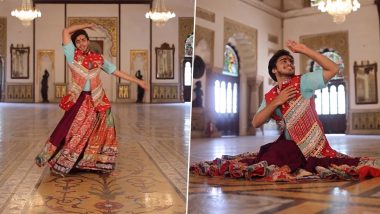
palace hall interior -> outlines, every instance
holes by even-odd
[[[147,0],[38,0],[31,1],[17,0],[0,0],[0,86],[1,90],[0,119],[0,213],[185,213],[188,167],[188,154],[190,139],[191,89],[191,73],[193,33],[194,0],[166,0],[162,1],[167,10],[175,13],[175,17],[165,21],[155,22],[145,17],[147,12],[157,10],[157,1]],[[62,45],[62,31],[66,27],[84,23],[95,23],[94,29],[85,29],[89,35],[91,51],[102,54],[103,59],[115,64],[116,68],[134,77],[142,79],[148,87],[143,96],[135,83],[101,72],[100,80],[112,107],[113,120],[106,122],[115,124],[118,153],[114,170],[110,173],[103,173],[79,170],[73,170],[63,177],[52,174],[49,167],[38,167],[35,163],[35,157],[39,154],[65,112],[58,106],[60,99],[66,95],[73,77],[66,62]],[[12,11],[21,8],[22,4],[31,2],[42,15],[29,23],[12,16]],[[185,67],[188,74],[185,87]]]
[[[379,1],[369,0],[360,0],[360,8],[345,16],[345,20],[333,19],[332,15],[319,11],[317,6],[311,4],[319,1],[289,0],[198,0],[196,6],[194,57],[190,162],[190,170],[194,165],[194,173],[190,173],[189,180],[188,213],[376,213],[380,213],[380,178],[361,180],[341,180],[301,179],[289,182],[257,181],[246,179],[237,168],[235,173],[243,178],[236,179],[222,176],[226,169],[230,176],[237,165],[227,164],[232,156],[248,152],[258,152],[261,146],[275,141],[279,137],[280,131],[273,119],[260,128],[253,128],[251,122],[267,92],[271,90],[275,84],[268,73],[268,61],[278,49],[287,49],[286,42],[292,40],[303,44],[327,56],[339,65],[339,73],[321,90],[315,90],[315,106],[331,147],[337,151],[355,157],[369,157],[380,158],[380,129],[379,76],[377,71],[380,57]],[[296,74],[303,74],[321,69],[315,62],[301,54],[293,53]],[[198,175],[206,172],[221,173],[221,176]],[[213,161],[214,168],[202,161]],[[221,160],[223,154],[231,156],[224,156],[226,163]]]

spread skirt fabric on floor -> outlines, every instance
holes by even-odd
[[[233,156],[228,155],[224,155],[220,158],[210,161],[206,161],[190,164],[190,172],[195,175],[212,176],[221,176],[233,178],[243,178],[251,180],[289,182],[293,181],[329,179],[340,180],[356,180],[380,176],[380,160],[375,158],[363,157],[359,157],[355,158],[347,156],[333,157],[310,157],[306,159],[297,145],[293,141],[285,140],[282,136],[274,142],[267,144],[261,147],[259,152],[249,152]]]

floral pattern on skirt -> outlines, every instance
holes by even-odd
[[[242,179],[261,181],[292,182],[294,181],[327,179],[330,180],[356,180],[374,177],[380,177],[380,159],[366,157],[354,158],[345,155],[332,158],[328,157],[310,157],[307,159],[304,158],[300,150],[293,141],[284,140],[280,138],[272,143],[261,146],[259,153],[249,152],[234,156],[224,155],[220,158],[217,158],[212,161],[203,161],[191,164],[189,169],[191,174],[206,176],[219,176]]]
[[[45,145],[41,153],[36,158],[36,164],[42,166],[48,163],[53,173],[58,174],[62,176],[70,172],[73,168],[93,170],[105,172],[109,172],[114,169],[117,152],[116,132],[113,117],[110,109],[101,112],[97,112],[94,107],[90,94],[83,91],[76,103],[69,111],[67,111]],[[69,120],[71,122],[61,122]],[[67,118],[72,117],[72,121],[69,119]],[[65,136],[63,137],[56,137],[58,136]]]

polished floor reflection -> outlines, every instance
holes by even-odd
[[[292,183],[257,182],[252,181],[232,179],[216,177],[206,177],[190,175],[189,182],[189,214],[223,214],[232,213],[236,214],[245,213],[353,213],[380,213],[380,177],[358,182],[354,181],[319,181]],[[207,139],[191,139],[190,162],[195,162],[205,160],[211,160],[224,154],[229,154],[233,155],[249,151],[258,151],[261,145],[274,141],[278,136],[267,136]],[[352,156],[368,156],[380,158],[380,136],[328,135],[329,142],[334,149]]]
[[[112,110],[115,118],[119,148],[116,169],[111,175],[88,172],[75,172],[63,178],[51,175],[49,169],[38,168],[34,163],[34,158],[41,148],[63,114],[56,104],[8,104],[0,103],[0,213],[145,213],[185,213],[186,202],[187,176],[187,163],[190,129],[190,104],[182,104],[139,105],[135,104],[113,104]]]

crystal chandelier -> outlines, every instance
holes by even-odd
[[[41,13],[40,11],[33,8],[32,5],[31,0],[22,0],[21,10],[16,9],[11,12],[11,15],[18,18],[22,23],[22,25],[27,26],[29,26],[34,19],[38,17],[41,17]]]
[[[345,16],[349,14],[351,11],[355,11],[359,9],[360,8],[360,4],[358,0],[320,0],[318,4],[318,9],[322,12],[326,12],[331,15],[333,16],[333,21],[338,24],[343,23],[345,20]]]
[[[149,18],[158,26],[163,26],[170,18],[174,18],[176,16],[174,12],[169,12],[171,11],[166,10],[164,2],[164,0],[156,0],[156,3],[153,11],[150,11],[145,14],[145,17],[149,19]]]

